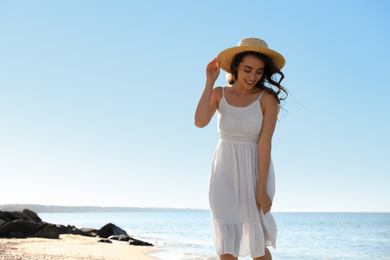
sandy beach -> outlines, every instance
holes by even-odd
[[[118,260],[122,259],[131,260],[155,260],[157,259],[146,254],[159,251],[159,249],[151,247],[139,246],[134,246],[119,244],[113,244],[97,242],[100,238],[92,237],[88,237],[77,235],[68,235],[62,234],[59,239],[28,238],[26,239],[6,239],[0,238],[0,259],[21,259],[35,260],[42,259],[83,259],[106,260]]]

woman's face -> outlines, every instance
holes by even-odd
[[[246,55],[239,64],[238,68],[237,69],[237,76],[238,80],[237,80],[240,85],[246,89],[252,89],[258,82],[262,77],[264,72],[265,62],[262,60],[252,55]]]

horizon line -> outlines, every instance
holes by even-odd
[[[8,207],[11,208],[20,206],[25,207],[31,206],[36,207],[50,207],[73,208],[86,208],[84,209],[90,208],[113,209],[131,209],[154,210],[196,210],[209,211],[209,208],[190,208],[168,207],[150,207],[128,206],[107,206],[85,205],[47,205],[43,204],[25,203],[12,203],[8,204],[0,204],[0,210],[3,210]],[[357,211],[359,210],[353,211],[315,211],[299,210],[297,211],[272,211],[272,213],[390,213],[390,211]]]

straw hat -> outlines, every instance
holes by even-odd
[[[274,64],[279,70],[283,68],[285,64],[285,60],[283,56],[279,53],[275,51],[268,48],[268,44],[264,41],[260,39],[256,38],[246,38],[239,42],[238,46],[226,49],[219,53],[217,57],[217,60],[220,66],[220,68],[229,73],[231,68],[231,63],[234,57],[239,53],[248,51],[252,51],[261,53],[266,55],[271,58]]]

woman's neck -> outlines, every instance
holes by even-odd
[[[239,82],[235,82],[232,86],[232,90],[238,95],[241,96],[252,95],[252,94],[260,92],[260,89],[256,87],[254,87],[250,89],[248,89],[242,86]]]

